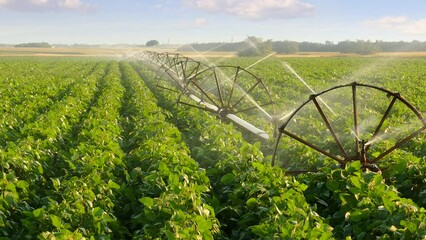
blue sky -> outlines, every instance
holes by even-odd
[[[359,0],[355,1],[341,0],[258,0],[254,1],[244,0],[124,0],[0,0],[0,43],[16,43],[45,41],[51,43],[59,43],[116,44],[120,43],[145,44],[147,40],[155,39],[163,43],[180,44],[198,42],[213,42],[242,41],[248,36],[256,36],[264,39],[306,41],[316,42],[352,40],[361,39],[365,40],[406,41],[418,40],[426,42],[426,0]]]

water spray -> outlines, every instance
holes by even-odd
[[[158,68],[163,69],[164,73],[168,75],[174,84],[182,92],[178,99],[178,103],[214,113],[221,118],[225,118],[262,139],[268,140],[271,138],[267,132],[247,121],[239,114],[244,113],[253,113],[253,111],[258,111],[262,114],[264,118],[270,121],[274,113],[268,113],[263,107],[273,105],[271,94],[262,80],[252,73],[241,67],[229,66],[210,66],[189,58],[177,54],[165,53],[156,53],[150,52],[145,54]],[[267,96],[266,100],[254,100],[251,94]],[[239,84],[243,75],[245,76],[244,83],[250,83],[249,86],[244,87]],[[182,94],[192,100],[192,102],[187,102],[182,100]],[[224,72],[234,71],[233,77],[229,78]],[[188,69],[189,63],[197,63],[193,69]],[[204,82],[204,76],[210,76]],[[261,61],[259,61],[251,66],[253,66]]]
[[[339,163],[342,168],[352,161],[360,161],[363,169],[379,172],[378,162],[393,151],[420,134],[426,127],[426,121],[418,110],[399,94],[377,86],[354,82],[333,87],[318,93],[313,90],[299,74],[286,63],[282,63],[291,73],[309,89],[312,93],[307,100],[291,112],[283,114],[279,118],[275,113],[274,103],[270,93],[263,80],[247,70],[255,65],[272,56],[273,54],[266,56],[246,68],[235,66],[211,66],[175,53],[167,53],[145,52],[139,57],[151,63],[158,68],[163,70],[163,74],[167,75],[180,94],[177,102],[189,106],[210,112],[221,118],[226,119],[264,140],[271,139],[267,131],[256,126],[248,121],[241,113],[252,114],[257,111],[263,119],[270,123],[275,130],[276,141],[272,159],[272,166],[278,157],[278,149],[284,135],[318,152]],[[384,133],[383,128],[392,110],[397,102],[407,109],[416,116],[418,128],[410,128],[408,132],[404,132],[405,136],[398,140],[391,146],[377,154],[370,154],[369,151]],[[361,89],[368,89],[377,95],[382,94],[392,98],[370,137],[366,138],[360,134],[360,116],[358,106],[359,95],[357,91]],[[337,153],[333,153],[328,149],[292,132],[288,127],[289,123],[304,112],[310,105],[319,115],[318,119],[325,126],[330,139],[336,146]],[[321,105],[326,107],[335,117],[338,113],[322,100],[324,94],[342,91],[348,88],[351,92],[351,102],[347,107],[352,107],[352,116],[344,116],[353,120],[353,126],[349,130],[352,137],[342,140],[338,132],[343,130],[341,126],[335,126]],[[182,101],[184,95],[193,102]],[[277,122],[285,121],[280,126],[276,126]],[[296,170],[295,172],[304,172],[304,170]],[[271,112],[264,109],[268,106]],[[230,73],[230,78],[224,73]]]
[[[282,62],[282,63],[291,73],[295,75],[297,79],[303,83],[312,93],[313,94],[315,95],[316,93],[310,85],[294,70],[290,65],[285,62]],[[335,115],[335,112],[320,98],[318,98],[330,111],[331,112]]]
[[[398,93],[392,92],[383,88],[371,85],[354,82],[353,83],[336,86],[316,94],[311,95],[308,100],[296,109],[278,129],[279,133],[273,156],[272,165],[274,165],[277,156],[278,148],[281,138],[285,135],[309,147],[338,162],[343,167],[352,161],[360,161],[362,165],[363,169],[369,169],[372,171],[380,171],[376,163],[385,157],[394,150],[400,147],[405,143],[412,139],[426,129],[426,120],[419,111]],[[352,89],[353,123],[354,125],[351,131],[355,138],[352,140],[354,148],[353,154],[349,154],[349,149],[346,149],[339,138],[337,132],[338,130],[331,123],[318,102],[321,96],[327,93],[344,89],[348,88]],[[420,127],[413,130],[404,137],[400,139],[392,146],[382,152],[378,155],[374,156],[368,152],[371,146],[374,144],[377,137],[381,132],[385,121],[389,118],[389,114],[394,106],[396,101],[400,102],[416,116]],[[357,89],[366,88],[376,91],[379,94],[385,94],[392,98],[386,110],[375,129],[371,139],[360,139],[359,128],[358,123],[359,117],[357,109]],[[329,152],[326,148],[315,144],[294,133],[287,129],[288,125],[292,119],[301,114],[309,104],[314,105],[321,117],[321,121],[325,124],[331,137],[340,150],[338,154]]]

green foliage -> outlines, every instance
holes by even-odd
[[[181,108],[178,113],[177,124],[180,128],[191,151],[193,157],[203,166],[207,167],[207,173],[214,191],[207,200],[214,209],[217,217],[221,224],[220,228],[221,232],[216,238],[232,239],[273,238],[282,239],[305,238],[320,238],[327,239],[331,237],[331,227],[320,218],[307,203],[303,195],[304,185],[297,182],[292,177],[286,176],[283,170],[262,162],[263,156],[259,149],[259,144],[252,145],[244,141],[241,134],[230,124],[225,124],[205,113],[192,108]],[[158,104],[166,106],[171,93],[160,94],[161,100]]]
[[[15,47],[20,48],[50,48],[53,46],[46,42],[35,42],[33,43],[24,43],[15,45]]]
[[[146,46],[149,47],[151,47],[159,45],[159,44],[158,40],[150,40],[146,42]]]
[[[382,51],[378,42],[365,41],[361,40],[356,40],[358,41],[343,41],[338,43],[337,47],[341,53],[355,53],[364,55],[377,53]]]
[[[295,53],[299,52],[299,45],[297,42],[291,41],[279,41],[277,42],[273,42],[273,49],[276,53],[281,54],[288,54]]]
[[[310,204],[317,206],[317,211],[321,216],[325,216],[333,228],[333,235],[338,238],[343,238],[350,237],[360,239],[371,239],[375,238],[392,239],[400,238],[409,239],[422,239],[426,233],[426,225],[424,225],[426,218],[426,212],[424,208],[420,208],[412,200],[400,197],[398,192],[395,187],[386,185],[382,175],[371,172],[362,172],[360,162],[354,162],[345,169],[330,170],[325,168],[322,173],[314,174],[309,174],[298,177],[299,181],[305,182],[309,186],[305,193],[307,199]]]
[[[426,63],[424,58],[389,58],[375,57],[367,58],[363,57],[325,58],[294,58],[272,57],[250,68],[251,72],[264,79],[273,96],[278,115],[283,116],[300,106],[302,102],[306,101],[312,92],[288,70],[283,70],[283,60],[287,63],[310,85],[315,92],[319,92],[340,84],[346,84],[352,81],[380,86],[399,93],[422,112],[426,107],[426,102],[421,100],[425,93],[426,85],[422,78],[426,71],[422,66]],[[315,169],[322,166],[334,166],[335,162],[307,147],[301,145],[289,138],[282,138],[278,153],[277,164],[289,168],[304,167],[308,169]],[[311,109],[304,115],[289,124],[297,135],[331,152],[338,153],[338,148],[333,140],[316,108],[311,104]],[[352,105],[347,103],[352,102],[350,89],[338,95],[325,95],[321,98],[336,114],[332,114],[324,105],[323,107],[329,119],[338,132],[339,138],[343,144],[352,144],[353,135],[349,132],[353,127],[353,120],[347,116],[352,113]],[[418,127],[420,122],[414,114],[408,114],[400,104],[391,111],[389,122],[394,124],[389,124],[381,129],[389,133],[383,138],[385,145],[376,145],[371,148],[369,154],[373,154],[376,149],[383,149],[393,143],[405,133]],[[391,99],[384,95],[377,94],[373,95],[372,92],[359,97],[358,103],[363,106],[357,110],[360,115],[360,122],[376,126],[388,106]],[[425,156],[425,133],[422,134],[402,146],[404,150],[421,159]],[[245,66],[249,66],[260,58],[231,58],[225,60],[224,64]],[[391,153],[388,158],[380,160],[379,165],[394,159],[409,158],[408,154],[401,157],[395,156]],[[256,125],[259,121],[255,117],[249,121]]]
[[[315,213],[307,203],[303,195],[304,185],[296,181],[291,177],[285,175],[282,169],[272,167],[266,164],[259,162],[250,162],[237,160],[232,162],[220,162],[213,168],[209,171],[209,176],[212,180],[212,185],[215,190],[217,201],[221,204],[215,205],[217,216],[223,226],[223,230],[224,234],[231,238],[245,239],[249,239],[257,237],[266,238],[291,239],[298,238],[318,238],[329,239],[331,236],[331,229],[317,213]],[[220,177],[220,181],[215,179]]]
[[[0,239],[36,238],[41,239],[268,239],[424,239],[426,234],[424,134],[413,139],[402,148],[380,162],[383,175],[361,171],[359,163],[355,162],[344,169],[323,169],[321,173],[289,176],[284,169],[270,166],[265,144],[254,141],[249,142],[233,124],[224,122],[205,112],[192,108],[175,105],[177,94],[156,89],[155,74],[144,66],[134,63],[101,60],[63,59],[0,59],[0,66],[0,193]],[[378,59],[353,58],[307,59],[286,59],[316,89],[350,80],[356,74],[366,82],[371,81],[400,92],[420,109],[424,109],[424,59],[404,59],[374,62]],[[288,73],[282,71],[281,59],[270,59],[250,69],[264,78],[275,93],[286,93],[276,96],[277,103],[289,108],[298,104],[308,91]],[[287,162],[324,163],[313,152],[289,143],[279,155]],[[233,65],[249,66],[256,58],[225,59]],[[371,63],[376,63],[373,75],[355,72],[361,68],[366,69]],[[405,113],[398,108],[391,114],[393,118],[403,118]],[[307,117],[301,121],[319,128],[312,118]],[[312,138],[322,139],[319,130]]]
[[[188,148],[181,142],[180,132],[171,124],[165,121],[165,112],[157,106],[155,98],[146,87],[138,75],[129,64],[122,63],[121,68],[123,75],[122,83],[127,92],[125,101],[126,105],[132,107],[123,109],[123,126],[126,132],[126,139],[122,145],[126,147],[127,155],[125,160],[128,177],[123,183],[122,191],[123,195],[120,206],[120,211],[125,211],[121,221],[129,222],[130,226],[129,230],[133,232],[133,237],[146,239],[163,238],[184,239],[193,238],[212,239],[218,228],[218,222],[213,208],[206,203],[203,197],[210,189],[209,181],[204,170],[200,169],[197,163],[190,158]]]
[[[385,167],[389,170],[384,171],[383,175],[386,180],[387,184],[395,186],[400,193],[402,197],[408,198],[412,200],[421,207],[426,208],[426,158],[419,158],[405,151],[399,150],[394,155],[391,161],[387,162]]]
[[[283,46],[287,50],[287,42],[294,46],[290,48],[294,49],[295,45],[300,52],[345,52],[365,54],[367,53],[386,52],[399,52],[403,51],[414,52],[426,52],[426,41],[418,41],[416,40],[409,42],[400,41],[396,42],[374,41],[354,40],[347,40],[336,43],[330,41],[320,42],[296,42],[285,40],[272,41],[275,51],[280,53]],[[225,43],[221,42],[213,42],[209,43],[196,43],[182,46],[177,49],[180,51],[193,51],[195,50],[200,52],[209,51],[219,51],[232,52],[230,51],[238,52],[245,44],[245,42],[229,42]]]
[[[211,205],[215,207],[217,217],[221,223],[221,238],[252,238],[257,235],[265,238],[273,236],[284,238],[290,238],[292,233],[290,226],[286,231],[283,227],[279,231],[273,230],[276,222],[278,226],[284,225],[287,221],[279,222],[279,218],[281,209],[268,216],[268,203],[278,202],[282,196],[276,196],[262,203],[262,196],[265,191],[269,197],[271,189],[275,189],[271,183],[275,178],[282,180],[289,177],[277,176],[267,171],[265,167],[251,166],[252,161],[261,160],[261,155],[253,154],[257,150],[240,139],[240,135],[227,125],[218,122],[206,114],[190,108],[182,107],[175,114],[179,117],[174,119],[181,130],[194,158],[198,160],[202,166],[206,166],[208,175],[214,191]],[[424,210],[411,201],[400,197],[393,186],[382,186],[383,178],[379,175],[373,178],[374,173],[370,173],[364,177],[360,167],[355,165],[345,170],[329,170],[334,178],[328,181],[325,174],[310,181],[310,177],[301,176],[296,182],[306,182],[310,186],[307,190],[305,195],[310,205],[318,208],[318,214],[324,218],[319,217],[315,211],[303,208],[303,199],[296,198],[298,209],[291,208],[292,204],[288,199],[284,198],[282,208],[290,208],[304,216],[318,216],[318,218],[308,218],[319,228],[314,231],[304,232],[297,227],[297,236],[302,238],[313,237],[321,237],[328,238],[332,236],[337,238],[354,237],[369,239],[378,236],[382,238],[395,238],[404,237],[410,239],[422,238],[424,234]],[[168,92],[164,95],[158,90],[159,95],[162,100],[159,104],[173,111],[173,107],[166,102],[173,101],[173,96]],[[273,178],[265,177],[269,182],[265,185],[261,185],[263,171]],[[367,203],[357,204],[359,196],[365,197]],[[408,227],[407,222],[400,221],[403,217],[415,222]],[[313,159],[317,155],[306,155],[306,160]],[[291,217],[296,220],[298,215],[287,215],[284,219]],[[249,188],[251,183],[250,178],[255,179],[253,188]],[[367,186],[373,186],[378,189],[379,194]],[[387,214],[382,216],[382,209],[389,209]],[[258,186],[264,191],[259,194],[256,190]],[[242,155],[239,149],[243,149],[248,155]],[[286,189],[287,186],[280,185],[277,189]],[[303,226],[312,229],[307,221]],[[368,227],[363,227],[364,222],[371,223]],[[245,59],[238,59],[238,62],[249,62]],[[346,72],[343,68],[334,74]],[[234,61],[233,65],[245,65]],[[265,67],[260,64],[259,69],[263,71]],[[345,175],[345,171],[349,171],[352,175]],[[290,196],[298,196],[293,191]],[[343,180],[337,179],[342,174]],[[303,186],[298,192],[303,193]],[[388,198],[378,197],[382,194]],[[328,223],[334,228],[332,232]],[[288,151],[294,145],[289,145]],[[300,90],[293,93],[300,94]],[[421,187],[425,185],[415,185]],[[369,212],[373,213],[370,217]]]

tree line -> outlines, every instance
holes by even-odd
[[[226,43],[221,42],[215,43],[196,43],[182,46],[177,51],[235,51],[241,56],[252,56],[266,54],[269,52],[275,52],[279,54],[291,54],[301,52],[336,52],[345,53],[368,54],[383,52],[426,52],[426,42],[416,41],[407,42],[403,41],[393,42],[381,41],[349,40],[341,41],[336,43],[329,41],[323,43],[311,42],[281,41],[263,40],[262,38],[250,36],[244,42]]]
[[[50,48],[53,46],[46,42],[32,42],[30,43],[23,43],[15,45],[14,47],[21,48]]]

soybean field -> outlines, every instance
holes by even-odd
[[[384,158],[381,173],[363,170],[359,161],[354,161],[343,168],[335,167],[330,159],[287,138],[281,142],[276,165],[271,165],[274,142],[259,140],[232,123],[190,106],[175,104],[180,92],[158,87],[158,83],[168,82],[167,78],[147,63],[130,59],[44,57],[2,57],[0,64],[0,239],[333,239],[426,239],[426,134],[420,133]],[[426,111],[426,57],[327,57],[299,58],[271,57],[254,65],[260,58],[216,58],[203,59],[208,64],[222,64],[246,67],[262,79],[271,92],[277,113],[286,114],[308,99],[313,90],[319,92],[335,85],[354,81],[376,85],[398,92],[424,115]],[[396,128],[402,131],[410,126],[412,117],[396,107],[391,120],[402,124]],[[374,103],[384,101],[385,97],[367,95],[361,107],[375,115]],[[290,175],[287,166],[313,165],[316,171]],[[321,143],[321,131],[306,131],[304,137]],[[332,108],[336,111],[347,104],[342,96],[341,102],[334,98]],[[317,129],[315,121],[306,116],[297,120]],[[300,81],[285,65],[289,65],[306,82]],[[249,116],[249,121],[256,124],[257,116]],[[383,136],[383,145],[389,144]]]

